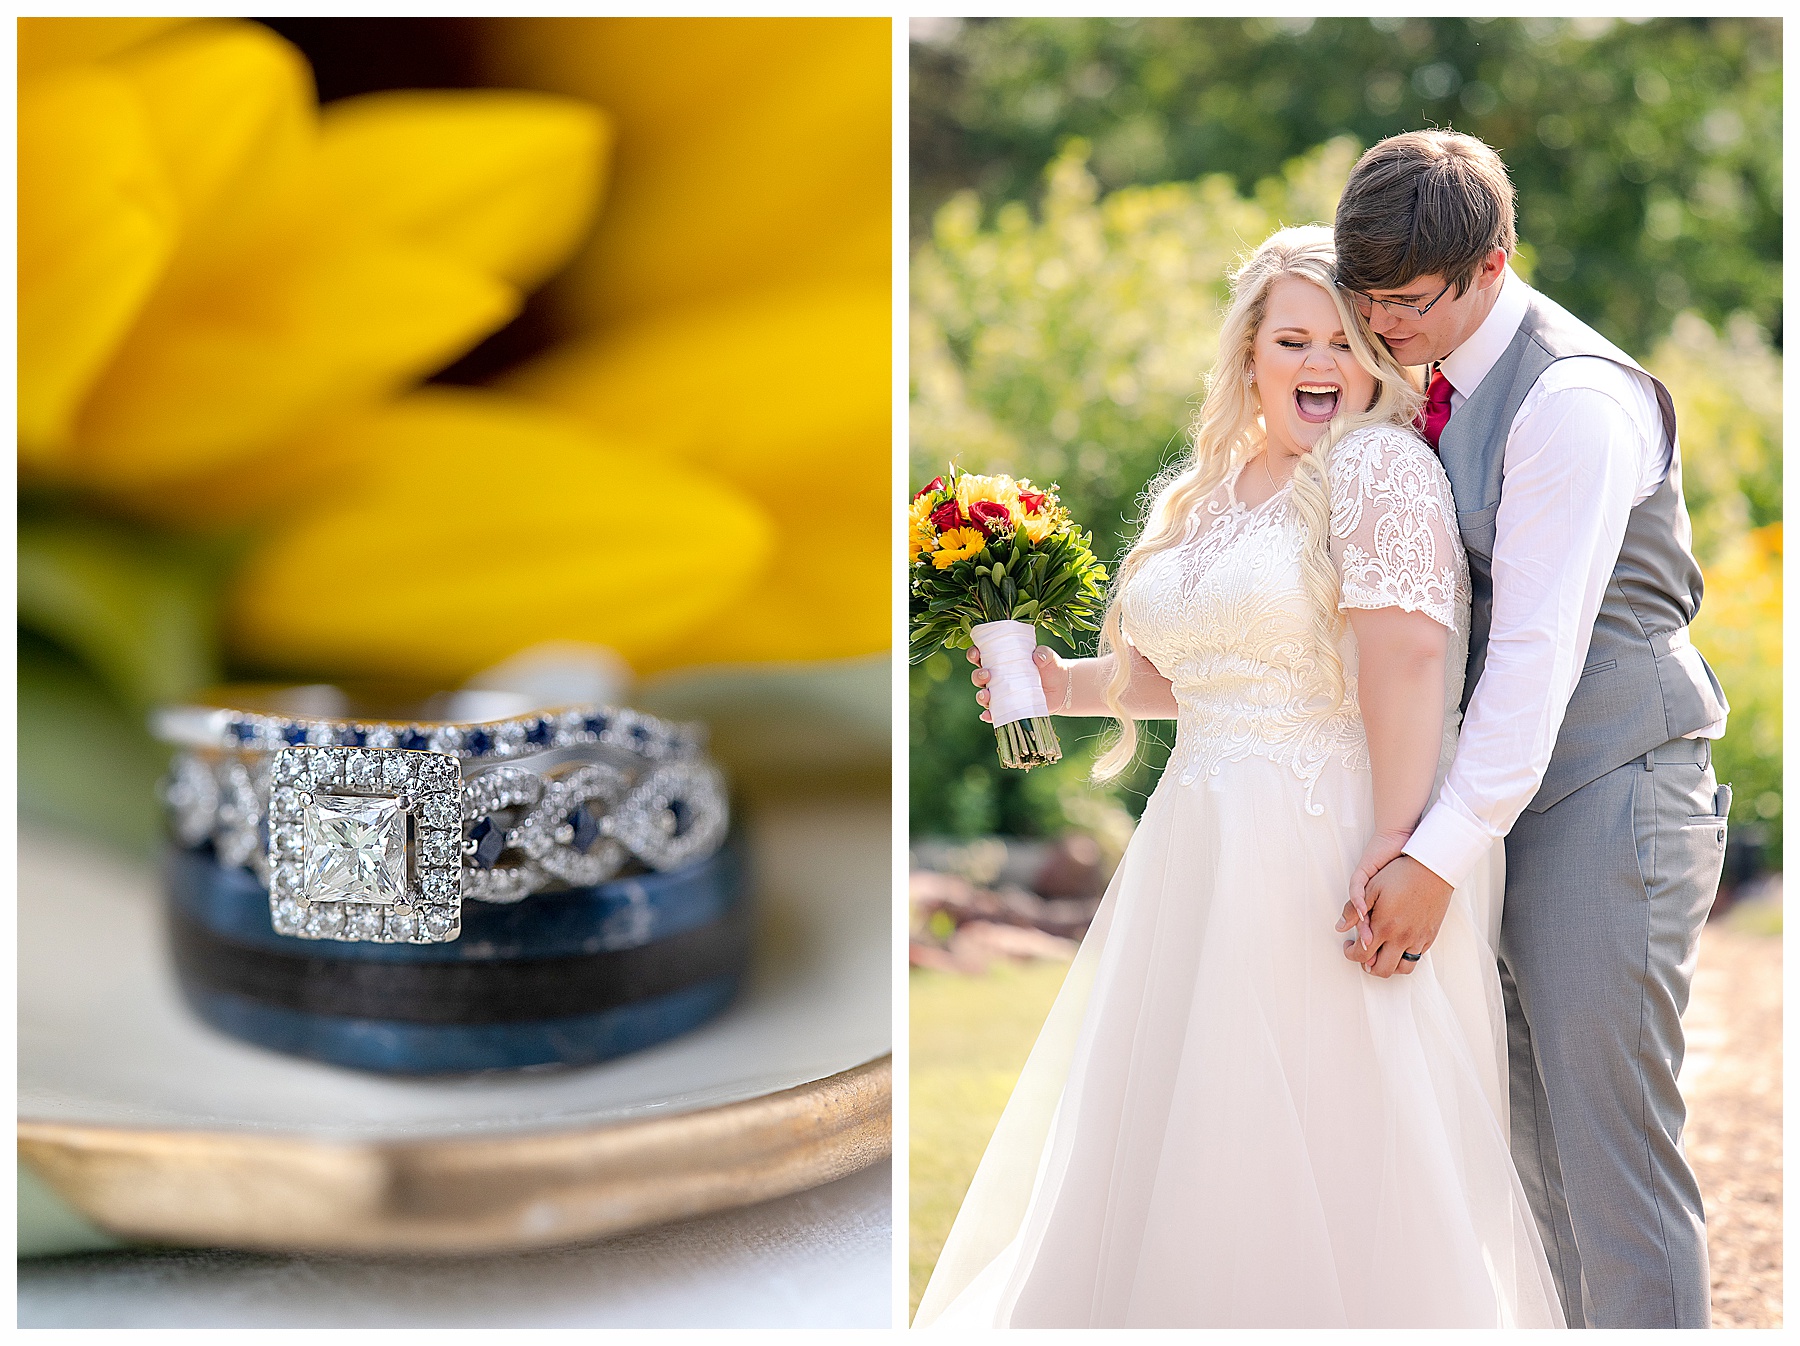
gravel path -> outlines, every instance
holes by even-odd
[[[1680,1082],[1690,1109],[1684,1147],[1700,1181],[1707,1214],[1712,1281],[1713,1325],[1718,1328],[1776,1328],[1782,1325],[1782,1109],[1781,940],[1778,934],[1760,933],[1752,913],[1743,910],[1706,926],[1686,1024],[1688,1051]]]

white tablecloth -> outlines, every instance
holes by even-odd
[[[744,1209],[672,1224],[584,1247],[468,1260],[429,1261],[273,1256],[203,1250],[125,1251],[26,1261],[18,1264],[19,1327],[888,1327],[892,1324],[891,1166],[884,1162],[820,1188]]]

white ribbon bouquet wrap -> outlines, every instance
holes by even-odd
[[[1033,655],[1038,642],[1035,626],[1011,619],[974,625],[969,634],[981,654],[982,667],[990,672],[988,709],[999,741],[1003,764],[1025,768],[1059,760],[1062,754],[1049,717],[1050,713]]]
[[[1090,537],[1074,524],[1052,487],[1041,491],[1027,480],[963,473],[954,468],[916,493],[909,511],[909,592],[911,612],[911,658],[916,662],[943,648],[977,647],[989,675],[990,711],[1002,766],[1025,769],[1058,761],[1062,755],[1033,655],[1042,629],[1073,645],[1081,633],[1098,629],[1106,572],[1092,554]]]

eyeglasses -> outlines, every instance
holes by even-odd
[[[1423,306],[1383,299],[1377,299],[1366,293],[1340,286],[1351,298],[1358,312],[1365,320],[1371,318],[1376,305],[1380,305],[1392,316],[1398,318],[1414,317],[1422,318],[1448,291],[1452,284],[1447,284],[1439,294]]]

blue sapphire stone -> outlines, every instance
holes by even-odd
[[[303,726],[294,726],[283,731],[282,738],[289,746],[298,746],[306,744],[308,737],[308,729]]]
[[[404,749],[416,751],[427,751],[430,747],[430,739],[428,735],[417,729],[409,729],[399,738],[399,746]]]
[[[641,745],[648,741],[650,737],[650,732],[646,727],[640,724],[633,724],[629,731],[630,737],[637,743]]]
[[[476,865],[483,869],[492,869],[504,848],[504,832],[487,816],[482,816],[471,826],[469,833],[469,838],[476,843],[471,858]]]
[[[465,739],[465,746],[470,755],[478,757],[486,755],[492,747],[493,739],[486,731],[477,729],[469,732]]]
[[[340,738],[349,746],[362,747],[366,745],[366,732],[360,729],[352,728],[339,731]]]
[[[574,849],[584,854],[588,853],[600,836],[599,820],[587,805],[583,804],[570,813],[564,821],[573,828],[574,835],[571,843]]]
[[[256,728],[254,724],[242,721],[234,721],[228,727],[228,732],[240,742],[248,743],[256,737]]]
[[[603,734],[609,726],[609,719],[604,715],[595,715],[584,718],[583,727],[585,731],[597,736]]]
[[[526,734],[526,742],[536,745],[546,745],[550,742],[551,728],[548,722],[541,720],[531,722],[527,727]]]

